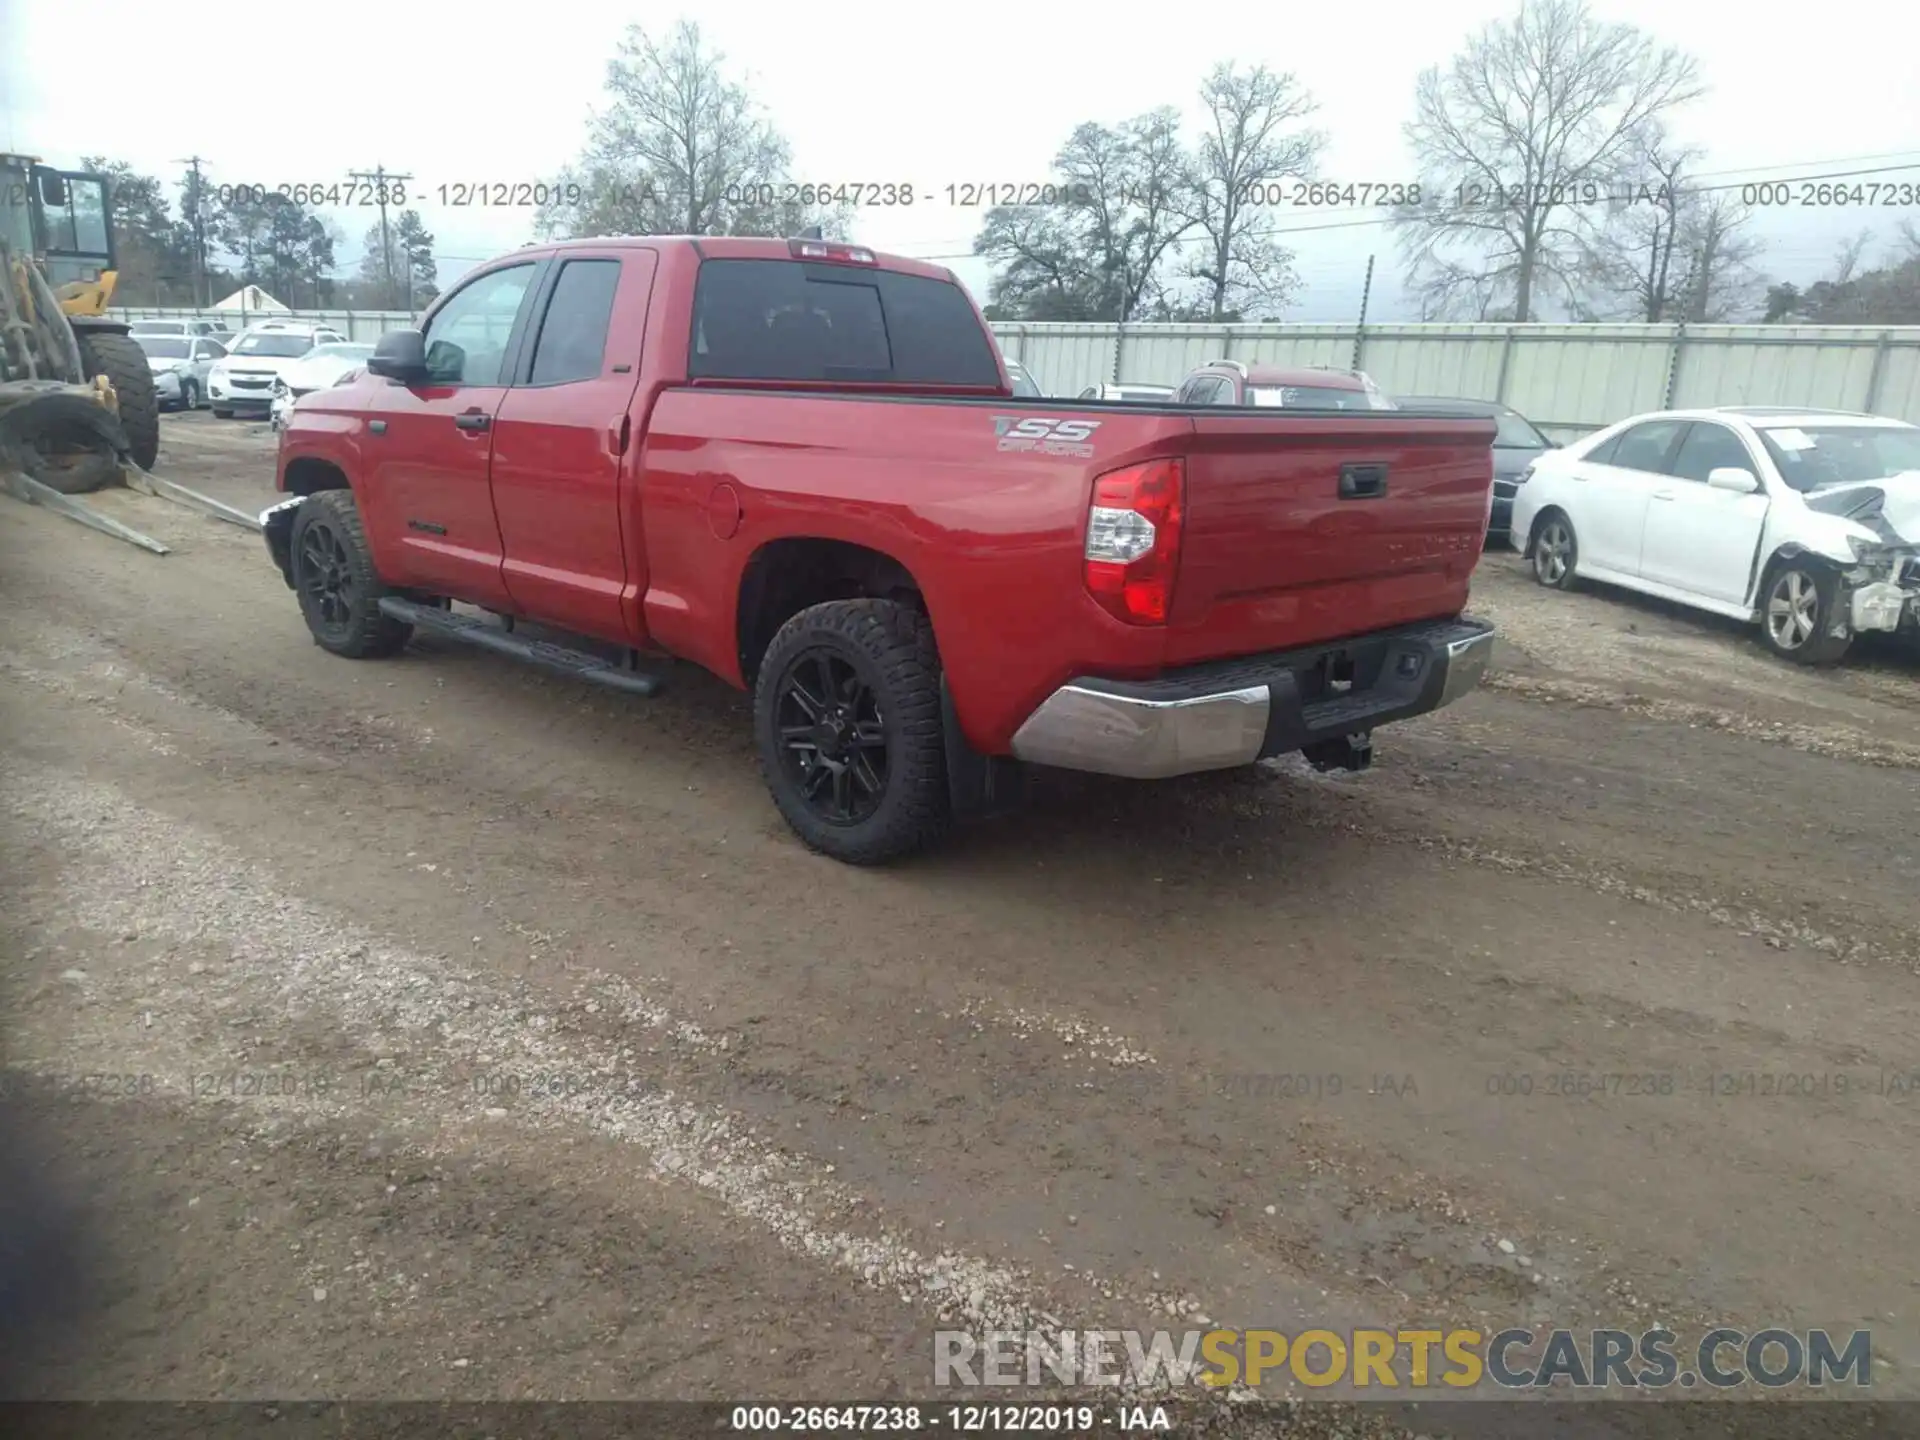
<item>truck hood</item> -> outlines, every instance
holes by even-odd
[[[1876,481],[1838,484],[1820,488],[1803,495],[1803,502],[1810,510],[1847,519],[1874,532],[1884,542],[1896,544],[1920,544],[1920,471],[1906,471]]]

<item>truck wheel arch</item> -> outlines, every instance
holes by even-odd
[[[345,473],[328,461],[310,457],[300,457],[289,462],[284,477],[284,492],[291,498],[303,498],[329,490],[352,489]],[[269,551],[290,588],[294,585],[291,563],[291,538],[299,506],[284,502],[269,509],[262,517],[262,526]]]
[[[769,539],[753,553],[743,571],[737,592],[735,623],[741,674],[749,690],[754,684],[760,661],[785,622],[812,605],[836,600],[881,599],[912,605],[933,618],[922,587],[910,569],[893,555],[858,543],[814,536]]]
[[[330,461],[310,456],[295,458],[287,464],[284,479],[284,491],[289,495],[305,496],[331,489],[350,489],[351,485],[345,473]]]

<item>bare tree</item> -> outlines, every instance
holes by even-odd
[[[1326,142],[1321,134],[1298,125],[1318,107],[1291,73],[1276,73],[1260,65],[1242,74],[1230,63],[1221,63],[1207,76],[1200,89],[1207,127],[1190,166],[1191,220],[1203,237],[1186,269],[1187,276],[1201,285],[1206,318],[1218,321],[1253,310],[1281,310],[1297,285],[1291,254],[1264,232],[1272,217],[1269,188],[1286,178],[1310,178]]]
[[[792,196],[786,183],[791,159],[788,144],[740,83],[724,74],[724,55],[708,47],[697,23],[682,19],[661,42],[630,25],[607,72],[608,106],[593,117],[585,151],[563,177],[561,198],[543,210],[539,226],[544,234],[797,234],[809,223],[844,232],[845,211]]]
[[[1833,274],[1830,278],[1830,283],[1843,286],[1855,279],[1867,249],[1872,242],[1873,237],[1871,229],[1864,228],[1841,244],[1836,249]]]
[[[1768,322],[1901,325],[1920,324],[1920,230],[1909,221],[1898,228],[1897,239],[1877,268],[1861,269],[1865,251],[1873,236],[1865,230],[1839,248],[1832,277],[1814,282],[1803,291],[1791,284],[1775,285],[1768,292],[1764,320]]]
[[[1601,21],[1579,0],[1524,0],[1515,18],[1486,25],[1445,69],[1429,68],[1417,81],[1415,118],[1406,127],[1407,139],[1419,159],[1426,195],[1397,218],[1411,286],[1444,312],[1494,286],[1510,319],[1533,320],[1548,286],[1557,287],[1569,307],[1578,305],[1582,274],[1590,272],[1604,201],[1628,175],[1645,130],[1667,111],[1701,93],[1694,60],[1631,26]]]
[[[1696,193],[1684,212],[1682,237],[1686,247],[1685,299],[1683,318],[1689,323],[1728,322],[1750,313],[1765,284],[1756,263],[1764,248],[1763,242],[1745,229],[1751,217],[1750,207],[1742,205],[1731,191]]]
[[[1177,112],[1166,106],[1113,127],[1088,122],[1076,128],[1053,162],[1064,205],[999,207],[990,211],[973,249],[1000,267],[994,286],[995,313],[1030,318],[1123,320],[1137,319],[1160,293],[1163,264],[1171,248],[1192,225],[1187,162],[1180,145]]]
[[[1763,282],[1754,264],[1764,245],[1745,229],[1751,212],[1730,189],[1701,186],[1693,173],[1702,153],[1697,148],[1676,145],[1657,122],[1646,127],[1633,145],[1629,185],[1614,196],[1618,208],[1592,244],[1587,284],[1594,317],[1660,322],[1726,321],[1752,308]]]

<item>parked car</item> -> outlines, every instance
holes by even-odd
[[[158,398],[163,408],[197,410],[207,392],[208,379],[215,364],[227,354],[225,347],[213,338],[144,334],[135,334],[134,338],[148,358]]]
[[[1177,404],[1355,410],[1397,408],[1365,372],[1324,367],[1288,367],[1223,359],[1207,363],[1190,372],[1176,393]]]
[[[275,380],[294,362],[308,355],[316,346],[343,342],[345,338],[329,328],[288,322],[270,322],[249,328],[231,343],[228,356],[215,364],[206,382],[209,401],[216,417],[225,418],[240,414],[255,414],[264,419],[270,415]]]
[[[1488,544],[1508,545],[1513,498],[1522,476],[1534,459],[1556,446],[1518,411],[1497,402],[1460,398],[1400,396],[1397,402],[1404,407],[1445,413],[1481,415],[1493,418],[1498,426],[1494,443],[1494,485],[1492,510],[1489,521]]]
[[[185,337],[190,336],[218,336],[231,333],[222,322],[195,318],[186,320],[164,319],[145,319],[129,321],[130,331],[135,338],[149,335]]]
[[[1020,398],[1041,398],[1043,393],[1037,382],[1029,371],[1019,361],[1005,360],[1013,395]]]
[[[1322,768],[1365,769],[1372,729],[1449,703],[1479,683],[1493,627],[1462,615],[1491,496],[1493,422],[1475,417],[1232,415],[1010,398],[992,335],[965,288],[943,267],[817,239],[626,237],[531,246],[477,268],[436,301],[418,329],[386,334],[358,378],[302,399],[279,438],[276,503],[260,516],[265,541],[319,646],[350,659],[393,655],[420,629],[643,695],[663,682],[642,669],[643,649],[677,656],[750,693],[759,762],[778,809],[806,844],[846,862],[877,863],[932,843],[954,816],[1011,805],[1028,763],[1147,778],[1240,765],[1297,751]]]
[[[1076,398],[1085,400],[1160,403],[1169,401],[1173,394],[1173,388],[1166,386],[1128,383],[1123,385],[1115,384],[1102,384],[1090,386],[1082,390]]]
[[[1530,558],[1535,578],[1546,587],[1566,588],[1582,577],[1612,583],[1760,625],[1763,640],[1777,655],[1806,664],[1835,664],[1858,633],[1920,626],[1920,428],[1895,419],[1851,413],[1756,407],[1724,407],[1638,415],[1533,461],[1513,500],[1512,545]]]
[[[319,345],[281,371],[273,383],[270,419],[275,429],[281,429],[295,402],[306,394],[342,383],[358,372],[375,350],[371,343],[340,342]]]

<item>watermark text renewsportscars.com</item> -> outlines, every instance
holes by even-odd
[[[1137,1330],[936,1331],[933,1344],[934,1384],[940,1388],[1059,1385],[1124,1387],[1128,1389],[1329,1387],[1346,1383],[1357,1389],[1463,1391],[1489,1384],[1501,1390],[1561,1389],[1723,1391],[1741,1387],[1865,1388],[1872,1384],[1871,1335],[1866,1331],[1713,1328],[1690,1339],[1659,1327],[1635,1332],[1617,1329],[1358,1329],[1141,1331]]]

